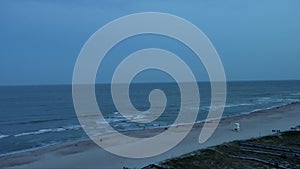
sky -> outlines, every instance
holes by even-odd
[[[300,0],[228,0],[224,1],[218,0],[192,0],[188,1],[180,0],[73,0],[0,0],[0,85],[24,85],[57,84],[71,84],[74,66],[81,49],[90,36],[101,27],[113,20],[123,16],[139,12],[160,12],[173,14],[183,18],[194,24],[205,33],[214,45],[223,63],[226,76],[228,81],[253,80],[300,80],[300,74]],[[123,56],[138,49],[150,47],[159,47],[173,51],[188,63],[199,82],[208,80],[205,70],[201,65],[183,45],[164,37],[146,36],[132,38],[115,47],[116,51],[112,51],[100,67],[97,76],[97,82],[109,82],[115,67],[121,61]],[[138,76],[136,81],[169,81],[170,77],[162,73],[150,70]]]

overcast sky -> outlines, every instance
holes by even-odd
[[[82,46],[93,33],[107,23],[122,16],[139,12],[161,12],[173,14],[188,20],[200,28],[211,40],[218,52],[223,63],[228,80],[277,80],[300,79],[300,0],[224,0],[191,0],[187,1],[181,0],[108,0],[0,0],[0,85],[55,84],[71,84],[73,68]],[[132,38],[116,47],[117,52],[112,52],[99,71],[97,79],[98,82],[106,82],[110,80],[113,70],[120,60],[111,58],[117,55],[125,55],[136,50],[149,47],[158,47],[172,51],[177,54],[190,65],[198,81],[207,80],[204,69],[192,57],[190,51],[178,43],[164,37],[150,36]],[[147,81],[169,81],[168,77],[158,72],[144,72],[144,78],[139,79]]]

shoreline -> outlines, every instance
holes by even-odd
[[[29,149],[20,150],[6,153],[0,154],[0,160],[3,156],[4,157],[17,154],[24,153],[32,151],[37,151],[37,150],[46,148],[54,146],[58,146],[67,144],[74,144],[77,142],[85,141],[89,141],[91,139],[89,138],[83,138],[79,139],[74,140],[76,141],[72,141],[60,142],[51,144],[38,147],[34,147]],[[279,108],[295,104],[300,104],[300,101],[293,101],[295,102],[285,103],[287,104],[278,105],[270,107],[263,109],[258,109],[248,112],[242,113],[238,115],[234,115],[230,116],[222,117],[221,120],[229,118],[232,118],[241,116],[246,115],[250,115],[253,113],[258,113],[262,111],[270,110]],[[154,127],[142,129],[135,129],[120,131],[122,133],[127,133],[149,130],[155,130],[159,129],[162,130],[166,128],[168,128],[173,125],[169,125],[171,126],[164,126]],[[213,119],[209,120],[196,121],[195,123],[187,124],[180,124],[177,126],[192,125],[197,125],[205,122],[215,120]],[[115,133],[105,133],[101,135],[113,134]]]
[[[260,131],[259,133],[253,134],[242,133],[243,129],[246,125],[239,121],[251,121],[251,119],[256,119],[253,123],[257,122],[261,117],[276,117],[277,120],[282,118],[284,120],[286,116],[282,116],[282,113],[287,113],[289,112],[296,116],[294,119],[299,121],[300,113],[294,113],[300,110],[300,102],[294,102],[281,106],[276,106],[272,108],[256,111],[246,114],[241,114],[237,116],[226,117],[221,119],[220,123],[217,130],[226,129],[225,131],[231,134],[235,133],[229,130],[233,129],[233,125],[236,121],[241,123],[241,132],[233,134],[236,135],[240,135],[244,134],[244,136],[235,138],[219,139],[220,135],[216,130],[213,137],[219,138],[215,140],[210,139],[205,143],[200,145],[196,137],[200,132],[199,128],[203,127],[204,121],[195,123],[191,132],[179,145],[184,144],[189,144],[193,137],[193,146],[190,147],[183,150],[177,150],[181,148],[177,145],[174,149],[156,157],[149,158],[142,160],[132,159],[132,160],[116,156],[106,152],[98,147],[92,141],[88,139],[76,140],[72,142],[68,142],[47,146],[29,151],[15,153],[3,156],[0,156],[0,167],[27,168],[42,166],[46,158],[50,156],[55,160],[54,154],[68,157],[71,162],[74,158],[70,156],[78,156],[74,159],[81,159],[82,156],[86,157],[92,154],[103,156],[112,157],[112,161],[116,160],[125,161],[121,164],[106,165],[100,165],[104,163],[99,162],[99,165],[96,165],[98,161],[90,166],[94,166],[109,168],[122,168],[122,166],[131,167],[141,167],[148,164],[165,160],[171,157],[175,157],[189,152],[195,150],[205,148],[208,146],[217,145],[232,140],[243,139],[262,136],[272,134],[272,132]],[[144,137],[150,136],[164,131],[167,126],[163,127],[140,130],[134,130],[121,132],[128,135],[138,135]],[[117,141],[113,139],[113,133],[107,133],[102,136],[114,142],[111,146],[118,146]],[[57,167],[64,167],[74,168],[82,166],[69,166],[68,163],[51,165],[48,161],[50,168]],[[287,126],[281,131],[287,130],[294,126]],[[278,124],[274,123],[274,129],[279,129]],[[178,126],[183,128],[187,125]],[[110,160],[107,157],[106,160]],[[291,125],[293,123],[287,125]]]
[[[39,147],[35,147],[28,149],[20,150],[12,152],[4,153],[5,154],[0,154],[0,158],[12,155],[34,151],[36,151],[40,149],[48,148],[50,147],[63,145],[74,144],[77,142],[86,141],[90,141],[90,138],[80,138],[82,139],[77,139],[74,141],[70,141],[54,143],[52,144],[46,145]],[[230,116],[222,117],[221,120],[225,120],[224,119],[237,117],[245,115],[250,115],[253,113],[258,113],[264,111],[275,109],[291,105],[296,104],[300,104],[300,101],[296,101],[292,102],[280,105],[270,107],[263,109],[258,109],[248,112],[242,113],[238,115],[234,115]],[[122,133],[127,133],[152,130],[162,130],[166,128],[168,128],[173,125],[169,125],[171,126],[164,126],[154,127],[143,129],[135,129],[123,131],[120,132]],[[187,124],[179,124],[179,126],[192,125],[201,125],[201,124],[206,122],[207,121],[211,121],[215,119],[210,119],[212,120],[208,120],[196,121],[195,123]],[[105,133],[101,135],[104,135],[113,134],[115,133]]]

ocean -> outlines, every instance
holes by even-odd
[[[35,149],[42,147],[88,138],[79,124],[73,105],[72,96],[72,85],[54,85],[52,86],[4,86],[0,87],[0,156]],[[139,83],[130,85],[130,96],[132,104],[140,111],[146,111],[150,105],[148,98],[149,92],[154,89],[160,89],[164,91],[167,97],[167,105],[163,114],[153,122],[149,123],[135,123],[122,116],[116,109],[113,103],[110,91],[110,85],[106,84],[98,84],[95,91],[100,109],[108,123],[115,129],[120,131],[137,130],[145,128],[154,128],[160,126],[167,126],[172,124],[176,118],[180,108],[180,94],[179,89],[176,83],[150,83],[144,84]],[[223,117],[236,116],[270,108],[285,105],[294,102],[300,101],[300,81],[251,81],[247,82],[227,82],[227,100]],[[206,82],[199,82],[199,86],[201,102],[197,121],[202,121],[206,118],[210,105],[210,83]],[[185,108],[194,109],[198,108],[185,104]],[[131,118],[145,118],[142,114],[140,116]],[[194,98],[190,98],[191,102]]]

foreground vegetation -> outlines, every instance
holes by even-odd
[[[181,169],[185,168],[191,169],[224,168],[295,168],[300,168],[300,131],[289,131],[287,132],[279,133],[274,135],[245,141],[236,141],[213,147],[193,152],[180,157],[168,160],[163,162],[158,166],[153,165],[146,168],[164,168]]]

